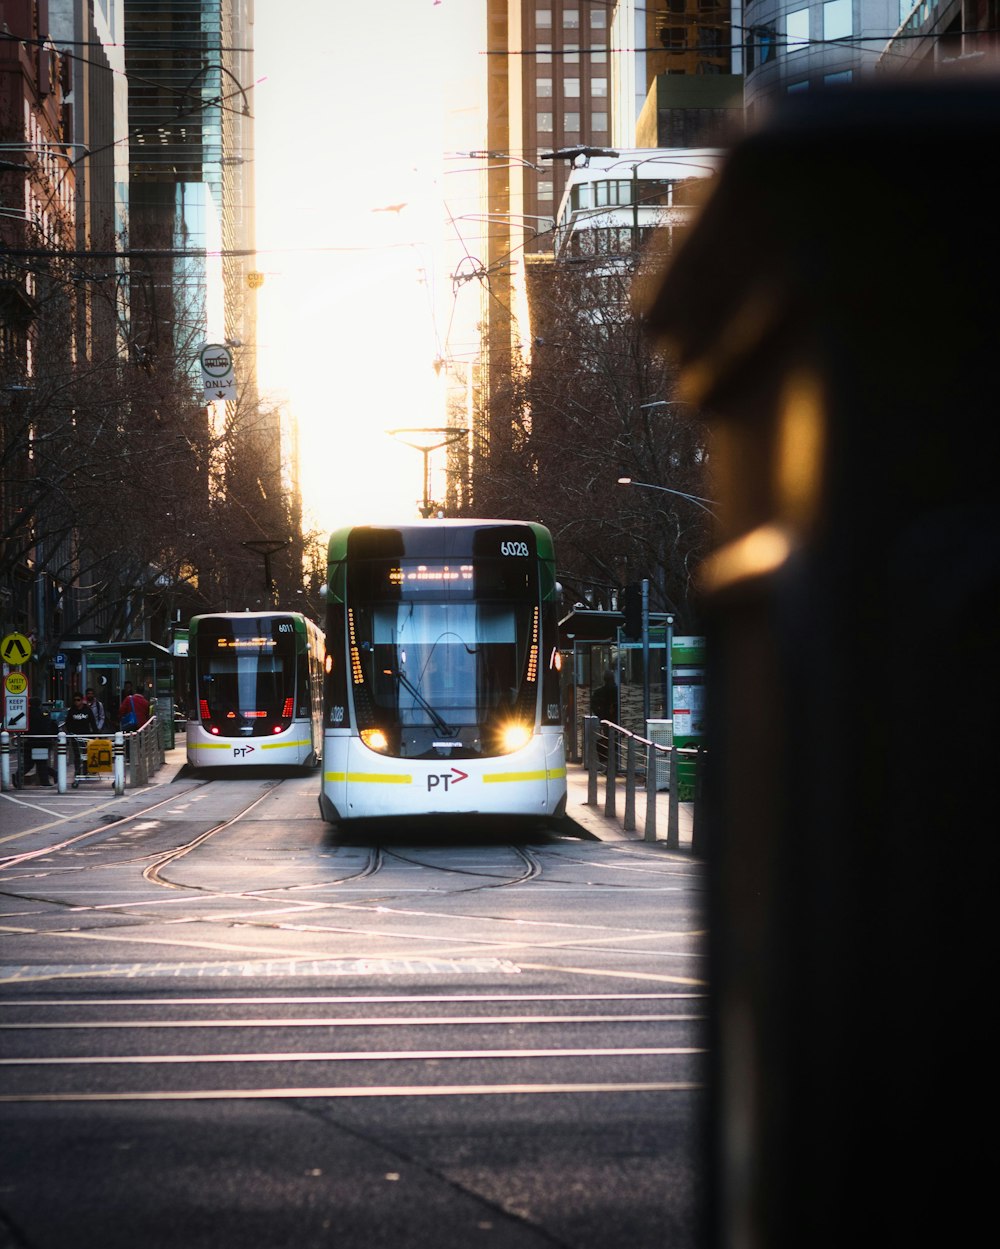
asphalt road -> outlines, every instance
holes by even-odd
[[[601,842],[508,823],[410,824],[336,836],[317,817],[315,777],[207,781],[184,778],[120,805],[69,820],[29,814],[0,844],[0,1247],[150,1247],[468,1246],[689,1247],[697,1244],[706,983],[701,909],[703,868],[689,857],[639,842]]]

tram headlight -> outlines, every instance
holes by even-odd
[[[360,730],[360,736],[362,741],[368,748],[378,752],[385,752],[388,747],[388,740],[385,733],[379,727]]]
[[[532,731],[529,726],[516,722],[508,725],[501,731],[501,746],[506,753],[510,753],[526,745],[532,737]]]

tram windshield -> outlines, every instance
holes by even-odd
[[[206,728],[223,736],[252,737],[270,735],[286,725],[293,718],[296,694],[296,642],[293,622],[287,619],[266,617],[248,617],[246,621],[236,618],[203,619],[200,623],[194,660],[196,666],[195,685],[201,721]]]
[[[399,559],[391,561],[364,561],[353,568],[349,592],[351,661],[355,671],[355,698],[362,738],[383,752],[404,757],[463,757],[501,753],[527,741],[534,726],[537,688],[538,607],[532,560],[521,559],[515,569],[509,561],[479,559],[451,564]]]

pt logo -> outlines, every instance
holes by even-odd
[[[428,775],[427,780],[427,787],[429,792],[440,786],[447,792],[452,784],[456,784],[465,779],[469,776],[458,769],[453,767],[449,773],[435,774]]]
[[[255,748],[249,745],[244,746],[233,746],[233,752],[234,758],[243,758],[254,752]]]

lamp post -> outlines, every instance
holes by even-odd
[[[275,588],[271,577],[270,556],[289,545],[287,541],[275,539],[256,539],[243,541],[241,545],[263,556],[265,581],[268,595],[269,603],[273,603],[275,598]]]
[[[636,481],[629,476],[618,477],[617,484],[621,485],[652,489],[668,493],[685,499],[693,503],[715,518],[715,514],[707,504],[717,505],[714,501],[690,494],[671,488],[650,483]]]
[[[435,427],[428,428],[404,428],[386,431],[392,436],[409,446],[421,452],[423,456],[423,500],[418,505],[422,518],[427,519],[432,515],[436,506],[430,496],[430,481],[429,458],[432,452],[451,445],[466,435],[466,430]],[[402,435],[418,435],[441,436],[438,441],[428,442],[425,438],[415,441]]]

